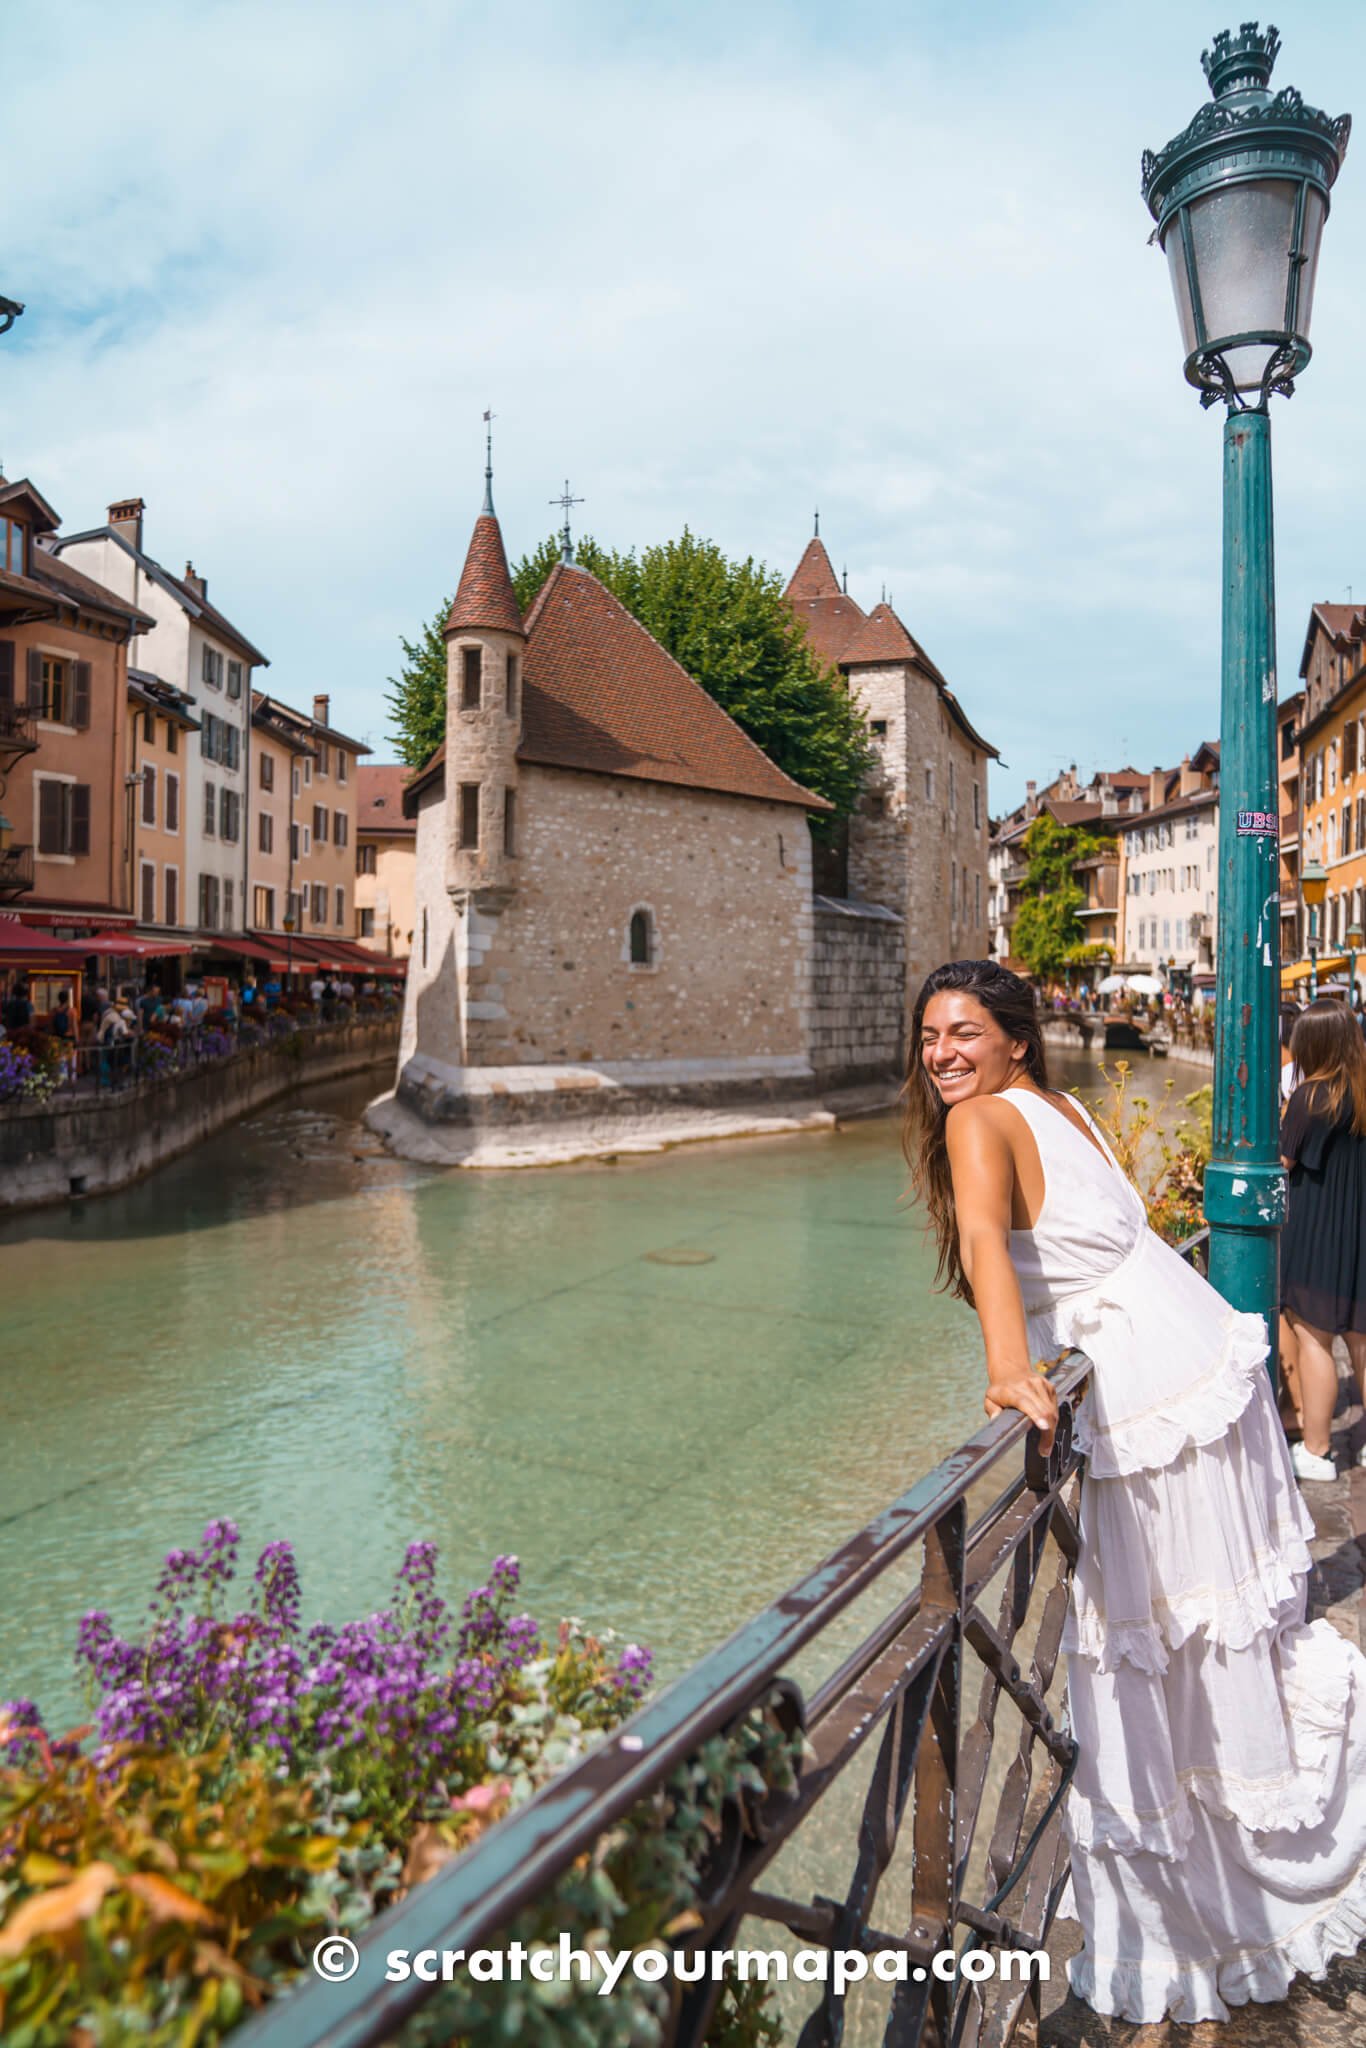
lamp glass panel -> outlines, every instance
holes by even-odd
[[[1298,333],[1308,339],[1322,233],[1327,211],[1327,203],[1323,195],[1312,186],[1307,189],[1302,237],[1302,252],[1305,258],[1302,269],[1296,323]]]
[[[1166,229],[1162,246],[1167,259],[1182,337],[1184,356],[1188,358],[1199,345],[1189,284],[1179,212],[1173,216]]]
[[[1223,185],[1192,203],[1188,213],[1206,333],[1211,347],[1224,337],[1255,330],[1283,333],[1287,279],[1299,180],[1270,178]],[[1223,352],[1238,390],[1257,389],[1274,347],[1256,344]]]

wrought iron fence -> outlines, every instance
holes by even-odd
[[[1090,1365],[1071,1352],[1050,1369],[1060,1404],[1060,1427],[1047,1461],[1019,1415],[999,1416],[587,1756],[369,1927],[350,1982],[303,1984],[239,2031],[240,2048],[367,2048],[390,2039],[442,1987],[414,1978],[386,1981],[387,1952],[482,1948],[715,1735],[736,1730],[759,1708],[802,1737],[804,1756],[791,1791],[727,1812],[695,1925],[674,1939],[677,1949],[733,1949],[741,1923],[768,1923],[809,1946],[906,1956],[906,1980],[890,1987],[876,2021],[887,2045],[1002,2048],[1024,2015],[1038,2023],[1039,1982],[1026,1972],[976,1982],[935,1973],[934,1957],[988,1944],[1002,1951],[1041,1949],[1067,1874],[1061,1807],[1077,1756],[1071,1735],[1055,1721],[1059,1650],[1079,1541],[1072,1408]],[[872,1767],[851,1835],[843,1895],[798,1897],[760,1882],[783,1850],[802,1844],[834,1788],[854,1789],[871,1756]],[[674,1983],[668,2048],[700,2048],[720,1986]],[[843,2000],[831,1979],[803,2016],[798,2048],[832,2048],[844,2036]],[[829,1671],[807,1698],[792,1675],[793,1660],[825,1650]],[[908,1588],[902,1560],[923,1545],[920,1579]]]

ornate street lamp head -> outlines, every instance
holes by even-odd
[[[1272,390],[1288,396],[1311,355],[1308,333],[1319,247],[1332,187],[1346,150],[1351,121],[1307,107],[1294,87],[1272,96],[1268,84],[1281,41],[1274,26],[1262,33],[1255,22],[1218,34],[1201,59],[1214,97],[1164,149],[1142,156],[1142,194],[1157,224],[1153,237],[1167,256],[1186,353],[1185,374],[1208,405],[1222,398],[1234,409],[1249,409],[1242,393],[1256,393],[1255,409],[1264,409]]]

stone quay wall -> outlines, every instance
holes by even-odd
[[[812,969],[809,1028],[810,1064],[818,1079],[854,1083],[899,1073],[902,1058],[905,969],[905,925],[899,915],[879,905],[817,897],[812,906]]]
[[[398,1019],[373,1023],[354,1023],[301,1033],[302,1057],[291,1041],[239,1051],[228,1058],[99,1095],[57,1093],[45,1103],[21,1103],[0,1107],[0,1214],[119,1189],[205,1139],[231,1121],[306,1086],[392,1065],[398,1042]]]

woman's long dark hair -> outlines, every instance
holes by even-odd
[[[923,1015],[930,998],[943,991],[967,993],[982,1005],[1012,1041],[1025,1043],[1023,1069],[1040,1089],[1048,1090],[1045,1050],[1033,989],[1019,976],[987,959],[947,962],[931,972],[921,986],[914,1008],[909,1042],[902,1141],[916,1191],[925,1204],[939,1249],[935,1284],[971,1304],[974,1299],[963,1267],[945,1133],[947,1107],[922,1063]]]
[[[1345,1099],[1351,1099],[1353,1135],[1366,1137],[1366,1047],[1358,1021],[1340,1001],[1324,997],[1311,1004],[1296,1020],[1291,1036],[1291,1055],[1302,1085],[1307,1085],[1309,1106],[1314,1112],[1336,1120]]]

